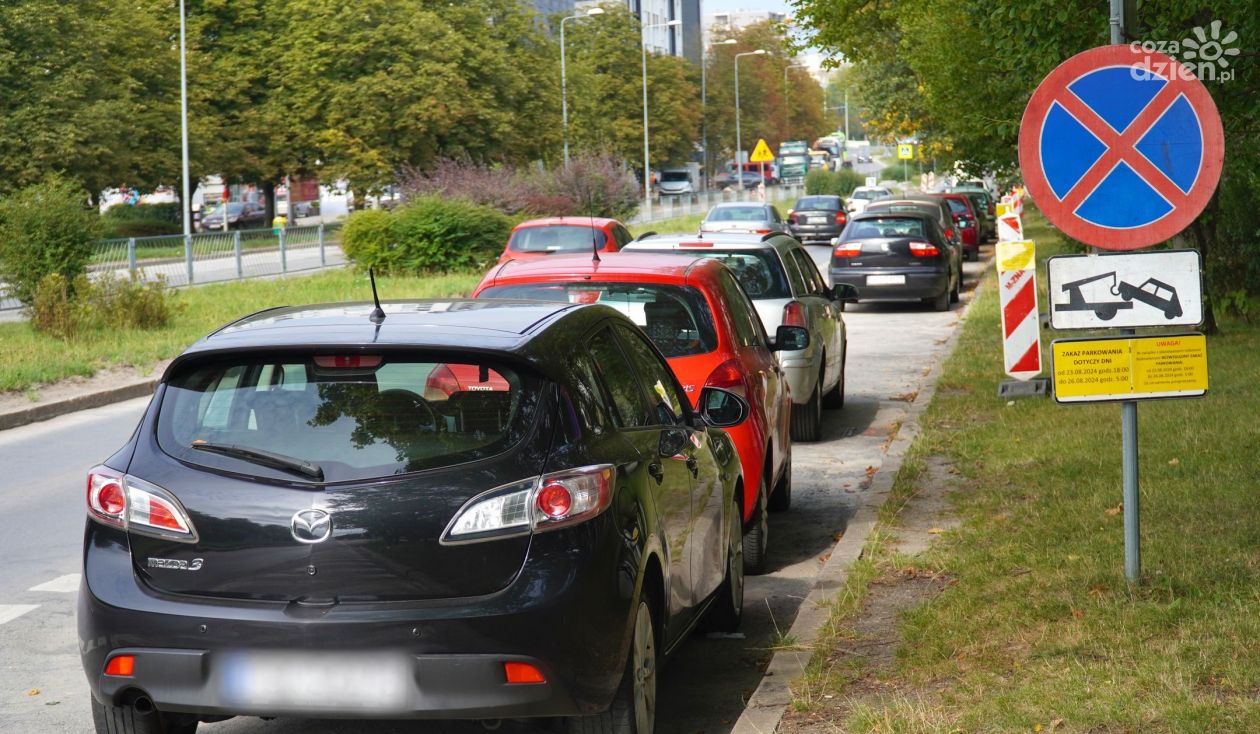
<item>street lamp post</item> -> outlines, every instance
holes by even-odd
[[[563,154],[564,163],[567,168],[569,161],[569,145],[567,135],[568,124],[567,109],[567,87],[565,45],[565,22],[573,20],[601,15],[605,12],[603,8],[597,6],[588,9],[585,13],[562,18],[560,22],[560,45],[561,67],[562,97],[562,120]]]
[[[707,74],[708,56],[707,51],[702,54],[702,83],[701,87],[702,97],[702,147],[704,154],[704,191],[708,190],[711,173],[707,140]],[[736,39],[730,38],[715,42],[710,45],[733,45],[737,43]]]
[[[646,33],[649,29],[676,26],[681,25],[681,20],[676,19],[664,23],[654,24],[645,24],[641,30],[643,102],[644,165],[643,174],[645,197],[645,206],[647,217],[651,216],[651,187],[649,153],[649,130],[648,107],[647,73]]]
[[[184,0],[180,0],[179,6],[180,16],[180,68],[181,102],[182,188],[183,230],[186,248],[191,234],[189,163],[189,148],[187,92],[186,47],[186,34],[185,5]]]
[[[800,68],[797,64],[787,63],[784,67],[784,103],[785,125],[784,131],[785,139],[790,139],[790,111],[789,96],[788,73],[791,68]]]
[[[740,160],[742,151],[742,143],[740,121],[739,74],[739,59],[744,56],[763,55],[767,53],[763,48],[752,51],[735,54],[734,61],[735,96],[736,126],[736,146],[735,157],[736,167],[739,174],[739,179],[741,186],[743,179],[743,161]]]

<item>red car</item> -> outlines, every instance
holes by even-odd
[[[555,254],[590,253],[595,250],[602,252],[616,252],[634,239],[627,228],[615,219],[579,216],[527,220],[514,227],[499,262],[534,258]]]
[[[979,260],[980,237],[979,232],[980,222],[970,198],[963,194],[953,193],[938,194],[949,205],[953,220],[960,229],[964,250],[964,258],[969,261],[975,261]]]
[[[683,260],[671,254],[616,253],[603,256],[598,263],[588,256],[568,256],[505,264],[490,271],[473,293],[474,298],[509,298],[606,304],[626,314],[646,332],[666,359],[694,404],[705,386],[716,386],[741,394],[753,408],[744,422],[727,430],[737,447],[745,477],[759,477],[761,482],[745,482],[741,504],[745,525],[744,548],[745,567],[751,572],[763,571],[768,537],[767,511],[787,510],[791,500],[791,447],[789,431],[792,404],[788,384],[772,351],[808,347],[808,332],[801,327],[781,326],[772,345],[750,300],[728,267],[713,259]]]

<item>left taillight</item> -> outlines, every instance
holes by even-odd
[[[103,466],[99,466],[89,471],[87,482],[87,504],[89,516],[96,521],[106,525],[122,528],[128,531],[183,542],[197,542],[197,534],[185,509],[173,495],[157,485]]]
[[[595,465],[531,478],[492,490],[469,501],[454,517],[441,538],[443,544],[469,543],[550,530],[582,522],[596,516],[605,510],[611,502],[614,468],[610,465]]]

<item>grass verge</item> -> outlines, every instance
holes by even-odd
[[[270,280],[250,280],[180,289],[175,296],[183,307],[170,326],[154,330],[90,331],[65,342],[34,331],[27,322],[0,323],[0,392],[23,391],[41,383],[50,383],[73,376],[89,376],[102,369],[114,366],[146,366],[176,355],[207,332],[246,314],[273,306],[371,299],[367,275],[343,268],[312,275]],[[378,277],[378,289],[383,299],[456,297],[469,294],[483,275],[479,272],[461,272],[417,277]]]
[[[1123,577],[1119,406],[1112,404],[1061,406],[1048,399],[998,400],[1001,348],[996,289],[991,282],[973,307],[902,469],[871,542],[837,599],[806,674],[794,684],[795,710],[826,714],[838,730],[858,732],[1015,732],[1198,732],[1253,731],[1260,727],[1260,547],[1254,509],[1257,488],[1254,464],[1260,394],[1256,389],[1260,326],[1225,321],[1222,335],[1210,338],[1211,391],[1204,400],[1146,401],[1139,406],[1144,579],[1131,588]],[[896,531],[897,511],[912,494],[928,457],[948,457],[963,482],[951,503],[962,525],[940,536],[931,550],[913,562],[951,579],[943,592],[899,615],[896,664],[874,673],[859,661],[834,654],[839,641],[851,639],[870,584],[887,577],[908,560],[888,550],[883,540]],[[1064,247],[1055,233],[1031,214],[1027,228],[1043,259]]]

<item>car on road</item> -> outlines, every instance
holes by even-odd
[[[756,189],[764,180],[760,173],[749,171],[740,172],[732,171],[725,171],[715,175],[712,180],[712,186],[719,189],[736,188],[742,187],[747,190]]]
[[[845,398],[845,364],[847,356],[847,332],[843,317],[844,301],[856,293],[846,286],[829,287],[805,247],[788,235],[780,233],[762,235],[702,233],[698,235],[658,235],[641,238],[627,247],[626,252],[655,251],[693,258],[712,257],[721,261],[733,270],[740,284],[751,299],[767,333],[776,333],[780,325],[804,326],[810,332],[809,346],[798,350],[782,349],[776,352],[792,394],[791,437],[793,441],[813,442],[821,438],[822,408],[837,409],[843,407]]]
[[[229,229],[253,229],[267,227],[265,208],[261,202],[246,201],[248,202],[227,202],[226,208],[227,225]],[[224,204],[218,204],[208,208],[201,221],[200,227],[203,232],[222,230],[224,226]]]
[[[959,232],[963,246],[964,259],[968,261],[975,261],[979,260],[980,244],[980,218],[970,198],[963,194],[957,193],[945,193],[936,195],[947,203],[950,208],[953,221]]]
[[[941,230],[936,215],[907,208],[894,211],[873,211],[869,209],[853,217],[835,245],[831,262],[832,283],[854,287],[860,300],[921,300],[938,311],[947,311],[951,303],[959,301],[962,276],[960,256]]]
[[[847,221],[848,215],[841,197],[834,195],[812,195],[799,198],[789,211],[787,218],[791,234],[804,244],[821,243],[828,244],[839,235]]]
[[[848,211],[852,214],[861,213],[870,202],[884,198],[890,198],[894,195],[892,191],[883,187],[860,186],[856,188],[850,196],[847,203]]]
[[[951,208],[938,194],[925,194],[921,195],[907,195],[891,199],[886,199],[871,203],[864,211],[896,212],[907,211],[920,211],[933,216],[945,237],[952,247],[958,251],[958,256],[961,261],[963,246],[961,233],[954,220]]]
[[[527,259],[559,254],[602,252],[615,252],[634,239],[625,226],[615,219],[592,217],[570,216],[527,220],[518,224],[512,229],[499,262],[515,259]]]
[[[980,218],[981,223],[979,236],[982,242],[996,240],[996,210],[995,201],[987,190],[979,186],[956,186],[946,189],[947,193],[960,193],[969,197]]]
[[[695,409],[657,348],[626,316],[607,305],[454,300],[305,306],[270,309],[232,323],[196,343],[168,366],[138,427],[119,451],[88,473],[78,633],[97,733],[192,732],[199,722],[234,717],[503,719],[565,716],[574,731],[651,732],[658,663],[699,624],[734,631],[742,612],[741,466],[732,441],[722,428],[745,421],[749,404],[729,390],[705,387]],[[426,397],[425,384],[435,368],[463,365],[480,374],[477,383],[445,396]],[[508,389],[481,389],[500,380]]]
[[[656,186],[658,196],[686,196],[696,193],[691,171],[685,168],[664,169],[661,174]]]
[[[603,304],[618,309],[642,328],[662,353],[696,408],[704,387],[719,387],[735,392],[750,404],[749,420],[727,429],[740,456],[744,477],[761,479],[745,482],[741,507],[745,526],[744,563],[750,573],[763,572],[768,544],[767,511],[788,510],[791,500],[791,445],[789,430],[792,404],[788,386],[773,351],[794,345],[807,346],[809,335],[803,327],[780,326],[773,340],[769,338],[753,306],[729,268],[713,258],[688,261],[664,254],[623,252],[602,257],[600,261],[575,256],[530,263],[510,263],[493,269],[474,291],[473,298],[503,298]]]
[[[774,232],[789,233],[788,225],[775,205],[752,201],[718,203],[710,208],[700,225],[700,233],[739,233],[766,234]]]

